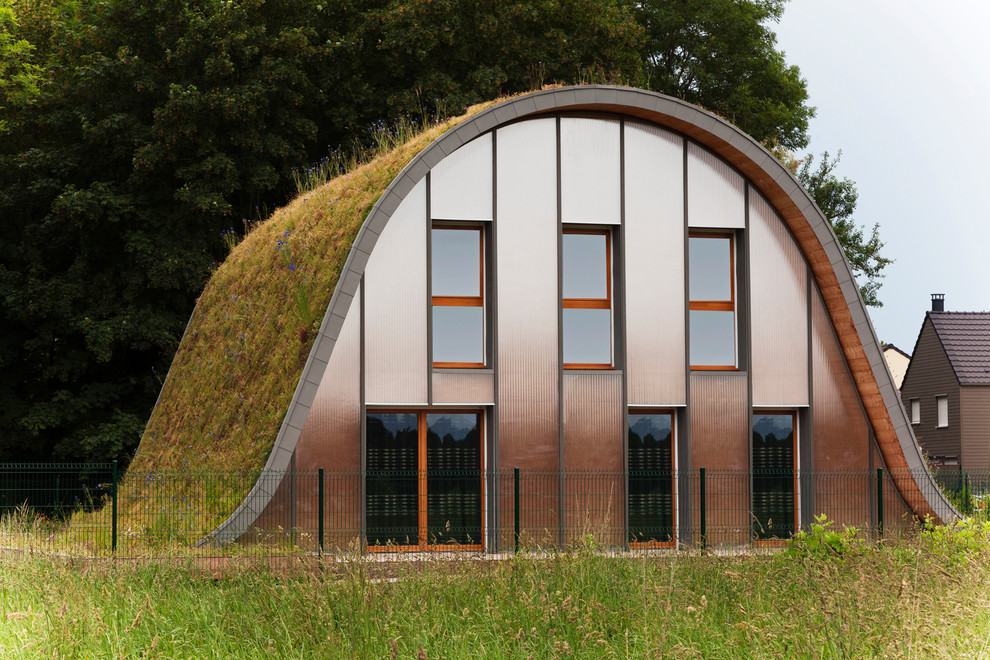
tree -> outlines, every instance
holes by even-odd
[[[786,0],[648,0],[632,3],[639,22],[645,31],[644,59],[650,88],[704,107],[728,119],[759,141],[778,143],[791,151],[807,146],[808,120],[814,116],[814,109],[808,106],[806,85],[797,66],[786,65],[783,53],[776,49],[776,37],[769,24],[780,20]]]
[[[798,180],[806,189],[832,226],[857,279],[864,302],[869,306],[879,307],[883,305],[877,293],[882,285],[883,269],[894,261],[881,255],[884,244],[879,237],[879,225],[875,222],[868,235],[864,233],[865,229],[858,226],[852,216],[858,199],[858,192],[854,182],[847,178],[839,178],[833,173],[841,157],[841,151],[832,159],[826,150],[816,168],[814,155],[809,155],[799,164],[795,162],[792,166]]]
[[[786,66],[767,25],[780,16],[781,0],[691,0],[635,2],[628,0],[192,0],[0,0],[0,124],[0,232],[0,460],[102,460],[127,457],[135,446],[197,296],[213,262],[225,254],[221,233],[282,203],[294,190],[292,170],[317,160],[329,149],[361,138],[371,124],[463,105],[552,83],[616,81],[652,87],[703,104],[761,138],[797,147],[806,141],[806,91],[796,68]]]

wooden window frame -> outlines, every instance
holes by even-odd
[[[678,480],[676,468],[677,462],[677,439],[678,431],[676,410],[671,408],[629,408],[626,415],[626,425],[628,430],[628,415],[667,414],[671,416],[671,462],[672,484],[672,541],[657,541],[629,542],[629,549],[652,549],[677,548],[678,516]],[[628,498],[629,496],[627,484],[626,504],[627,510],[629,506]],[[632,533],[628,529],[626,533]]]
[[[365,546],[369,552],[461,551],[484,551],[484,545],[487,532],[485,524],[486,516],[485,435],[485,419],[483,410],[471,408],[443,408],[439,409],[374,409],[366,411],[366,415],[371,414],[417,414],[417,524],[419,543],[415,545],[371,545],[365,542]],[[463,414],[465,413],[476,414],[478,418],[481,494],[480,528],[481,534],[480,543],[457,545],[429,544],[428,539],[428,470],[426,449],[427,431],[427,414]]]
[[[571,370],[614,370],[614,343],[613,316],[614,312],[612,306],[613,295],[612,284],[612,242],[613,238],[611,229],[565,228],[561,231],[563,235],[599,235],[605,237],[606,257],[606,298],[566,298],[562,296],[561,303],[562,309],[604,309],[610,311],[610,353],[611,361],[607,363],[563,363],[563,368]]]
[[[796,409],[768,409],[756,408],[751,411],[749,436],[750,440],[750,451],[752,456],[752,439],[753,429],[752,418],[758,415],[790,415],[792,419],[792,459],[794,506],[794,532],[800,531],[800,487],[798,470],[799,464],[799,437],[798,414]],[[766,546],[785,546],[788,539],[753,539],[756,544]],[[754,467],[750,465],[751,476],[750,481],[751,494],[755,492],[753,488],[753,477]]]
[[[690,365],[690,370],[707,371],[738,371],[739,355],[736,304],[736,268],[735,261],[736,237],[734,233],[728,232],[699,232],[693,231],[688,233],[688,238],[721,238],[729,240],[729,256],[730,298],[726,300],[718,300],[710,301],[689,299],[689,311],[727,311],[733,313],[734,337],[733,335],[734,365]]]
[[[479,235],[479,291],[477,296],[439,296],[431,294],[431,316],[433,307],[441,306],[460,307],[481,307],[483,311],[483,324],[482,351],[486,359],[480,362],[450,362],[432,361],[433,368],[487,368],[487,353],[486,340],[488,317],[484,298],[486,282],[485,273],[485,229],[482,225],[442,223],[438,222],[431,225],[431,232],[436,229],[447,230],[476,231]],[[430,267],[432,271],[433,252],[431,248],[431,260]]]

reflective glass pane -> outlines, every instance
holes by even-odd
[[[563,262],[563,298],[592,298],[601,299],[608,298],[607,261],[607,237],[603,234],[570,234],[565,233],[562,238]]]
[[[431,232],[431,272],[433,296],[481,296],[481,229],[460,229],[434,228]]]
[[[690,310],[690,363],[695,366],[735,366],[735,337],[734,312],[724,311]]]
[[[427,542],[434,545],[455,544],[481,545],[482,496],[480,415],[476,413],[431,413],[427,416]]]
[[[367,536],[369,545],[417,545],[419,541],[418,520],[418,488],[417,481],[418,459],[418,415],[405,413],[368,413],[366,419],[367,474],[366,480]]]
[[[485,355],[484,344],[484,312],[482,307],[433,306],[433,362],[483,364]]]
[[[629,431],[629,521],[631,541],[635,543],[672,541],[674,536],[673,447],[672,428],[672,415],[665,413],[632,414],[628,415]]]
[[[564,308],[563,313],[563,363],[611,364],[611,311],[606,309],[578,309]]]
[[[689,281],[690,301],[727,301],[732,299],[731,246],[731,239],[724,237],[689,237]]]
[[[795,531],[794,418],[792,414],[753,414],[753,443],[752,448],[754,532],[758,538],[787,538]]]

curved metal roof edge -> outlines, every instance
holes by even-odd
[[[649,121],[687,135],[710,149],[742,172],[764,195],[791,230],[811,267],[864,405],[882,455],[902,496],[917,515],[933,515],[945,521],[959,516],[931,478],[885,362],[879,342],[843,251],[831,226],[813,200],[782,163],[754,139],[717,115],[678,99],[642,89],[596,85],[547,89],[508,100],[481,111],[446,132],[413,158],[391,182],[367,216],[354,241],[264,470],[277,473],[287,470],[330,355],[377,239],[403,198],[426,173],[457,148],[485,132],[519,118],[558,111],[581,110],[612,111]],[[250,527],[274,495],[278,481],[260,478],[237,510],[200,543],[233,541]]]

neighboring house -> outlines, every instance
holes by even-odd
[[[895,386],[900,390],[905,375],[911,360],[911,356],[892,344],[885,343],[881,345],[885,360],[893,378]]]
[[[943,296],[933,298],[932,310],[927,312],[915,347],[912,360],[901,389],[901,397],[919,443],[935,465],[969,471],[990,471],[990,312],[944,312]]]
[[[327,494],[327,530],[338,546],[354,539],[373,548],[502,547],[511,521],[511,470],[543,474],[542,490],[523,492],[521,531],[569,542],[587,511],[610,514],[590,523],[609,526],[619,543],[672,543],[689,540],[698,523],[700,493],[693,487],[680,487],[672,476],[729,470],[736,476],[712,481],[707,488],[708,526],[765,524],[775,536],[786,536],[824,511],[859,525],[876,488],[845,492],[843,483],[799,489],[793,471],[847,470],[866,477],[874,468],[888,468],[896,488],[889,511],[949,517],[953,512],[928,475],[851,272],[829,223],[787,169],[759,144],[723,119],[684,102],[641,89],[590,86],[547,90],[505,101],[458,124],[408,163],[369,212],[353,245],[266,466],[271,471],[325,468],[364,476],[347,491]],[[275,489],[260,483],[212,537],[235,540],[268,512],[302,500],[274,500]],[[316,529],[316,510],[307,503],[292,520],[304,529]],[[781,470],[782,479],[749,479],[752,470]],[[315,486],[296,479],[281,490],[298,494]],[[600,471],[596,482],[561,476],[579,471]],[[425,476],[436,469],[462,476],[445,480]],[[717,518],[731,509],[735,522]]]

